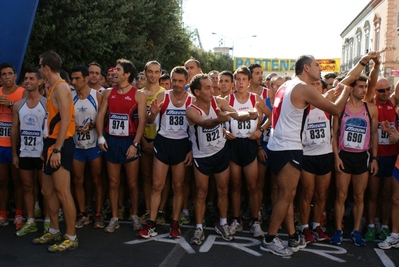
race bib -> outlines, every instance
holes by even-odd
[[[121,114],[111,113],[109,119],[109,133],[110,135],[119,136],[128,136],[129,132],[129,116],[126,114]]]
[[[381,145],[388,145],[393,144],[393,143],[389,141],[389,136],[387,132],[381,130],[381,124],[379,121],[378,126],[378,144]],[[395,127],[395,126],[393,122],[390,122],[390,127],[391,129]]]
[[[306,130],[306,134],[307,142],[311,145],[317,145],[324,144],[328,142],[329,138],[326,134],[327,126],[327,122],[325,121],[320,121],[322,122],[309,123]]]
[[[0,125],[0,137],[5,137],[9,138],[11,134],[11,129],[12,123],[10,122],[2,122],[1,120]]]

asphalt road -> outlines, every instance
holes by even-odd
[[[399,266],[399,249],[384,250],[378,249],[376,242],[368,243],[366,247],[356,247],[347,239],[338,247],[325,242],[311,244],[289,258],[282,258],[259,250],[260,239],[253,238],[251,234],[247,231],[237,234],[232,242],[226,242],[217,235],[212,227],[206,227],[206,239],[201,246],[191,245],[189,241],[195,231],[193,226],[182,226],[182,237],[173,241],[168,237],[169,229],[168,224],[158,228],[159,236],[146,240],[138,238],[129,221],[122,222],[120,228],[113,233],[106,233],[99,229],[94,229],[89,226],[77,230],[79,241],[79,249],[56,254],[48,253],[45,245],[33,245],[30,240],[41,235],[43,221],[38,222],[39,232],[29,234],[22,237],[15,236],[14,225],[10,222],[10,226],[0,228],[0,267],[23,266],[142,266],[148,267],[153,266],[187,266],[191,267],[202,266],[283,266],[321,266],[325,267],[334,266]],[[287,236],[282,233],[280,235],[283,240],[287,240]],[[64,230],[63,224],[60,230]],[[266,230],[265,224],[262,229]]]

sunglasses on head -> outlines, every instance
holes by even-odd
[[[382,89],[377,89],[375,90],[379,93],[383,93],[388,92],[391,90],[389,86],[388,88]]]

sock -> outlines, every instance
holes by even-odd
[[[29,218],[28,217],[27,222],[32,223],[34,223],[34,218]]]
[[[187,209],[183,209],[182,212],[186,215],[188,216],[189,214],[189,210]]]
[[[391,233],[391,236],[397,239],[399,238],[399,233]]]
[[[49,217],[45,217],[44,223],[45,222],[50,222],[50,218]]]
[[[385,228],[388,229],[389,229],[387,225],[382,225],[381,228],[381,230]]]
[[[375,224],[368,224],[368,227],[371,228],[375,228]]]
[[[300,228],[300,229],[302,233],[304,229],[309,228],[309,225],[307,224],[303,224]]]
[[[118,222],[118,217],[114,217],[112,218],[110,219],[116,222],[117,220]]]
[[[203,230],[203,226],[202,223],[200,224],[196,224],[196,229],[200,229]]]
[[[312,225],[312,229],[314,229],[320,226],[320,223],[313,222]]]
[[[70,241],[76,241],[74,240],[78,237],[76,235],[72,236],[68,235],[69,234],[65,234],[68,238]]]
[[[49,232],[53,235],[58,233],[59,232],[61,231],[58,229],[49,228]]]
[[[266,235],[265,240],[267,243],[273,242],[272,241],[275,237],[275,235]]]
[[[223,226],[223,225],[227,224],[227,218],[220,218],[220,220],[219,224]]]
[[[35,203],[35,208],[34,206],[35,210],[41,209],[40,208],[39,203],[37,200]]]
[[[289,239],[299,240],[298,239],[298,235],[296,232],[292,235],[289,235]]]
[[[23,212],[23,210],[21,209],[16,209],[15,213],[15,217],[20,216],[22,216]]]
[[[233,220],[237,220],[237,222],[241,223],[241,218],[239,217],[233,217]]]

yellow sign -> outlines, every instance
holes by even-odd
[[[268,72],[295,72],[295,65],[296,59],[289,59],[267,58],[252,58],[234,57],[233,64],[233,69],[236,70],[239,66],[244,65],[248,66],[251,64],[258,64],[262,66],[263,71]],[[323,72],[340,72],[340,58],[335,58],[333,59],[316,59],[319,63],[321,67]]]

